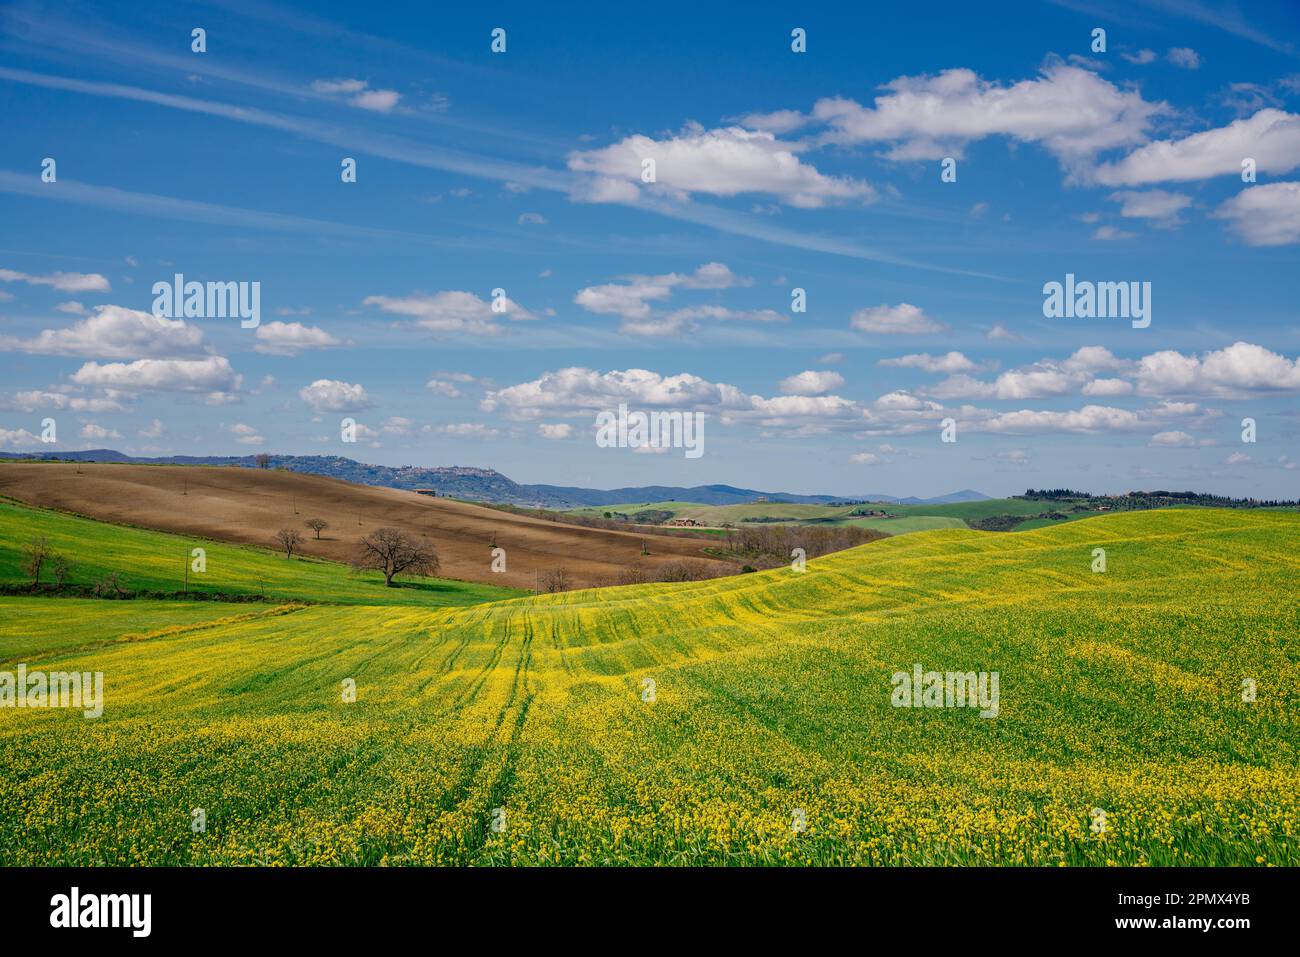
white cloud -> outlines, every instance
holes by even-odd
[[[481,423],[456,423],[439,426],[434,429],[437,433],[465,437],[472,437],[489,438],[498,435],[498,430],[487,426]]]
[[[390,416],[384,422],[381,427],[381,431],[386,434],[403,436],[411,434],[415,425],[414,421],[406,417],[398,416]]]
[[[1108,225],[1098,226],[1092,235],[1092,239],[1105,241],[1126,240],[1136,238],[1136,234],[1130,231],[1121,230],[1116,227]]]
[[[27,412],[39,410],[62,410],[66,409],[76,412],[99,413],[122,412],[127,410],[117,395],[111,392],[103,397],[85,397],[72,395],[62,392],[50,392],[38,390],[16,392],[11,400],[13,406]]]
[[[660,140],[637,134],[602,149],[571,152],[567,160],[570,170],[596,175],[598,185],[583,198],[596,202],[598,194],[610,201],[626,201],[639,193],[644,159],[655,160],[656,183],[650,189],[686,197],[695,193],[729,197],[744,193],[761,193],[773,195],[790,205],[811,208],[842,200],[873,198],[872,187],[857,180],[825,176],[796,156],[797,146],[778,140],[771,132],[733,127],[708,130],[692,124],[676,136]],[[610,185],[619,183],[632,187],[630,191]]]
[[[160,419],[155,418],[148,428],[139,430],[137,434],[141,437],[151,439],[155,439],[159,438],[164,434],[165,430],[164,426]]]
[[[1152,447],[1186,448],[1195,447],[1196,441],[1193,436],[1184,431],[1176,430],[1157,432],[1147,444]]]
[[[252,445],[263,445],[266,439],[260,434],[256,428],[244,423],[236,423],[229,427],[229,431],[236,437],[236,441],[241,444]]]
[[[0,269],[0,282],[24,282],[30,285],[49,286],[59,291],[71,293],[86,292],[107,292],[112,290],[107,278],[99,274],[89,274],[70,272],[57,272],[45,275],[34,275],[7,269]]]
[[[299,390],[299,397],[318,413],[354,412],[374,406],[362,385],[336,380],[320,379]]]
[[[396,91],[385,89],[365,90],[349,99],[349,104],[362,109],[378,112],[390,112],[398,103],[401,95]]]
[[[878,455],[868,452],[854,453],[850,458],[852,462],[859,464],[870,465],[875,465],[881,463],[882,459]]]
[[[35,338],[22,340],[11,337],[0,337],[0,349],[38,354],[110,358],[158,357],[196,355],[201,352],[202,331],[180,319],[169,319],[146,312],[113,305],[96,306],[92,316],[67,328],[42,330]]]
[[[444,332],[458,331],[479,334],[496,334],[499,330],[495,319],[502,317],[514,320],[531,320],[538,317],[507,297],[502,299],[503,312],[492,312],[492,304],[467,291],[444,291],[432,295],[416,294],[405,297],[370,296],[363,299],[363,305],[376,306],[386,313],[415,317],[417,326],[433,331]]]
[[[1153,50],[1144,48],[1134,53],[1122,52],[1121,56],[1129,62],[1140,65],[1145,65],[1154,62],[1157,58],[1157,53]]]
[[[526,212],[521,214],[517,218],[517,224],[522,225],[541,225],[546,224],[547,220],[541,214],[534,212]]]
[[[82,315],[86,313],[86,308],[82,303],[75,301],[66,301],[55,306],[56,311],[76,315]]]
[[[371,89],[367,81],[353,78],[341,78],[332,80],[317,80],[312,83],[312,89],[317,93],[328,96],[345,95],[349,104],[362,109],[380,112],[390,112],[398,103],[401,97],[398,92],[386,89]]]
[[[951,351],[941,356],[933,356],[927,353],[911,354],[899,357],[879,360],[877,365],[891,367],[914,368],[933,373],[956,373],[975,369],[976,365],[961,352]]]
[[[298,322],[288,322],[274,321],[258,326],[255,332],[256,344],[255,351],[262,353],[285,356],[293,356],[306,349],[329,348],[343,344],[338,339],[318,327],[308,326]]]
[[[902,303],[894,306],[886,305],[860,309],[853,313],[850,319],[851,327],[864,332],[879,334],[917,334],[936,333],[946,330],[946,326],[924,315],[921,309],[908,303]]]
[[[24,429],[9,430],[4,428],[0,428],[0,446],[12,449],[37,446],[42,444],[40,437]]]
[[[988,330],[985,334],[985,338],[991,341],[1017,341],[1022,337],[1008,329],[1000,323],[997,323]]]
[[[1213,215],[1230,221],[1230,228],[1250,246],[1279,246],[1300,242],[1300,182],[1279,182],[1249,187],[1223,203]]]
[[[1207,395],[1228,398],[1239,398],[1259,392],[1300,390],[1300,359],[1292,360],[1254,344],[1239,341],[1225,349],[1209,352],[1200,357],[1184,355],[1170,349],[1143,357],[1138,364],[1138,394],[1155,396],[1180,395]]]
[[[1254,158],[1258,171],[1276,175],[1300,167],[1300,116],[1275,109],[1262,109],[1249,118],[1235,120],[1226,126],[1189,135],[1181,139],[1156,141],[1139,148],[1117,162],[1099,165],[1092,176],[1099,184],[1115,186],[1133,186],[1159,182],[1200,180],[1225,175],[1240,175],[1243,158]]]
[[[1230,465],[1247,464],[1253,461],[1250,455],[1243,452],[1234,452],[1225,458],[1223,464]]]
[[[572,433],[572,425],[565,423],[552,424],[550,423],[540,423],[538,426],[538,433],[544,438],[551,440],[562,440],[568,438]]]
[[[1145,191],[1120,191],[1109,195],[1111,200],[1121,203],[1120,215],[1127,218],[1138,218],[1154,220],[1160,225],[1175,225],[1178,221],[1178,214],[1191,204],[1191,197],[1184,194],[1170,192],[1158,189]]]
[[[821,371],[807,370],[785,378],[779,384],[780,391],[788,395],[810,396],[821,395],[841,387],[845,381],[842,375],[833,371]]]
[[[121,438],[121,434],[114,430],[109,429],[92,422],[88,422],[83,425],[80,431],[81,438],[93,440],[114,439]]]
[[[243,377],[235,373],[225,357],[210,356],[202,359],[141,359],[128,363],[85,363],[70,379],[79,385],[132,392],[149,391],[204,392],[226,394],[239,390]]]
[[[1170,48],[1166,56],[1170,63],[1183,69],[1194,70],[1200,68],[1200,56],[1193,48]]]
[[[1115,378],[1099,378],[1093,380],[1085,385],[1082,390],[1083,394],[1092,397],[1113,397],[1129,395],[1134,392],[1134,385],[1126,380]]]
[[[1163,104],[1146,102],[1137,91],[1120,89],[1089,70],[1054,61],[1037,78],[1008,85],[983,80],[971,69],[948,69],[936,75],[900,77],[888,83],[869,109],[850,99],[832,98],[817,101],[813,116],[832,125],[826,140],[842,143],[893,142],[887,157],[898,160],[932,159],[961,156],[966,143],[999,134],[1018,141],[1040,143],[1070,169],[1101,151],[1143,143],[1152,118],[1168,109]]]

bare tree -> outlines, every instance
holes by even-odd
[[[270,467],[271,457],[266,453],[259,453],[254,457],[258,468],[267,469]]]
[[[319,540],[321,531],[328,527],[328,522],[319,518],[312,518],[304,522],[305,526],[314,530],[316,539]]]
[[[540,582],[541,588],[548,593],[553,593],[568,590],[573,586],[567,568],[559,567],[547,571],[541,575]]]
[[[275,534],[275,538],[286,553],[286,559],[291,558],[293,553],[303,541],[303,537],[296,529],[282,528]]]
[[[120,573],[112,572],[103,577],[100,581],[96,583],[93,590],[96,597],[116,598],[125,596],[126,592],[122,587]]]
[[[68,559],[62,555],[56,555],[53,560],[52,569],[55,579],[56,588],[61,589],[64,585],[71,572],[72,565]]]
[[[384,573],[387,587],[392,587],[394,575],[405,572],[419,576],[431,576],[436,574],[440,567],[440,562],[435,548],[429,543],[417,540],[402,530],[391,527],[382,527],[360,539],[360,551],[353,564],[356,569],[373,569]]]
[[[39,585],[41,572],[44,566],[52,557],[52,552],[48,540],[45,536],[38,536],[23,546],[22,568],[25,573],[31,575],[33,579],[33,587]]]

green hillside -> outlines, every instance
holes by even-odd
[[[24,647],[28,666],[103,671],[107,692],[102,719],[49,709],[0,710],[0,859],[11,864],[468,864],[545,863],[586,864],[1300,864],[1300,670],[1294,648],[1300,629],[1300,515],[1280,512],[1185,510],[1117,514],[1009,536],[954,528],[899,536],[812,561],[802,575],[788,568],[704,582],[630,586],[443,609],[313,605],[228,621],[190,620],[152,631],[117,613],[124,603],[0,598],[0,648]],[[892,707],[891,676],[919,662],[928,670],[998,672],[1001,692],[996,718],[969,709]],[[41,601],[67,630],[44,626],[45,648],[26,646]],[[191,809],[205,809],[207,832],[191,831]],[[1092,572],[1093,549],[1106,549],[1107,571]],[[1257,682],[1257,701],[1242,701],[1243,678]],[[341,700],[344,679],[356,681],[356,702]]]
[[[37,536],[45,536],[54,550],[66,556],[73,564],[68,584],[91,586],[113,571],[120,574],[124,589],[173,594],[184,591],[192,548],[205,549],[206,571],[187,575],[190,593],[256,596],[277,599],[357,603],[410,604],[428,606],[461,605],[526,594],[516,589],[444,579],[413,580],[396,589],[385,588],[382,575],[374,572],[353,573],[347,566],[330,561],[297,557],[286,561],[282,554],[251,546],[242,546],[124,526],[111,525],[57,511],[37,509],[0,499],[0,584],[16,584],[31,581],[22,569],[22,546]],[[50,570],[45,571],[45,581],[50,581]]]

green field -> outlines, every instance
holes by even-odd
[[[690,519],[714,526],[727,524],[740,525],[756,519],[801,524],[846,524],[874,529],[890,535],[941,528],[967,527],[967,522],[1002,515],[1038,515],[1044,512],[1068,508],[1070,504],[1007,498],[937,505],[897,505],[878,503],[857,506],[802,504],[772,502],[717,506],[672,501],[589,507],[570,510],[570,514],[599,518],[617,513],[631,518],[638,512],[649,510],[669,512],[673,518]],[[885,516],[855,517],[854,513],[867,511],[884,512]],[[1049,524],[1045,519],[1038,524]]]
[[[205,550],[206,572],[187,575],[190,593],[238,595],[338,603],[375,603],[431,606],[462,605],[526,594],[516,589],[443,579],[431,579],[403,582],[400,588],[388,589],[378,572],[353,573],[348,567],[334,562],[295,556],[291,561],[268,549],[234,545],[131,527],[112,525],[51,510],[35,509],[0,498],[0,583],[16,583],[31,580],[21,569],[22,546],[37,536],[45,536],[54,550],[67,556],[73,564],[69,585],[92,585],[111,572],[120,573],[124,588],[135,591],[179,593],[186,589],[186,571],[191,565],[191,550],[198,546]],[[52,580],[47,569],[44,581]]]
[[[630,586],[438,609],[390,605],[226,606],[226,616],[169,619],[160,603],[0,597],[0,650],[32,667],[105,673],[103,717],[54,709],[0,709],[0,862],[7,864],[777,864],[1300,865],[1300,606],[1300,514],[1196,509],[1124,513],[1009,536],[951,528],[894,537],[811,561],[803,575],[788,568],[703,582]],[[985,719],[971,708],[893,708],[890,677],[918,662],[938,671],[991,671],[1001,675],[999,714]],[[1106,573],[1091,571],[1096,547],[1107,551]],[[190,829],[194,808],[206,811],[206,832]],[[1243,679],[1257,682],[1257,701],[1242,701]],[[357,700],[345,704],[340,688],[354,680]]]

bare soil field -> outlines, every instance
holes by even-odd
[[[358,539],[383,525],[397,527],[432,540],[441,561],[440,577],[532,588],[537,574],[563,567],[578,584],[614,579],[621,570],[638,564],[650,571],[683,558],[699,559],[733,571],[734,566],[703,554],[709,541],[572,526],[402,490],[358,485],[322,476],[235,467],[126,465],[102,463],[0,463],[0,494],[24,503],[76,513],[98,520],[274,548],[274,532],[287,526],[303,532],[302,554],[349,563],[356,556]],[[494,574],[490,568],[493,539],[507,553],[507,572]],[[303,522],[316,517],[329,523],[318,541]],[[643,541],[650,554],[641,555]]]

